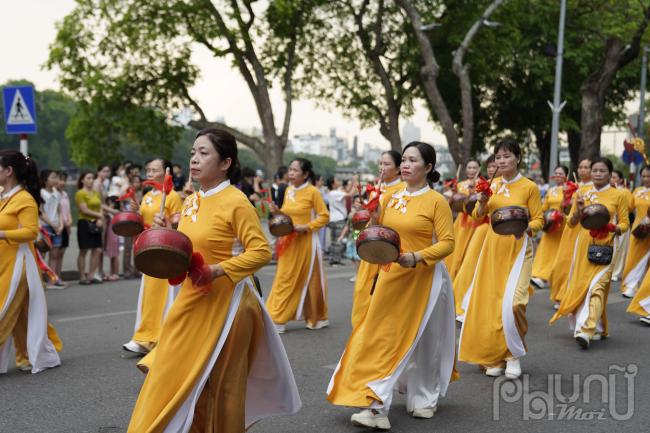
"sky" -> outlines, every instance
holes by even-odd
[[[12,79],[26,79],[32,81],[38,89],[60,89],[56,72],[42,68],[48,56],[48,48],[56,36],[55,24],[74,8],[74,0],[0,0],[3,22],[0,33],[0,84]],[[193,56],[201,71],[201,78],[190,91],[203,108],[208,119],[224,118],[227,123],[233,126],[247,129],[260,126],[253,100],[245,83],[237,71],[232,69],[229,60],[215,59],[205,50],[198,47]],[[367,143],[376,148],[389,148],[389,144],[380,134],[378,128],[360,129],[358,122],[344,117],[338,112],[318,108],[314,101],[300,100],[294,102],[290,136],[309,133],[329,134],[330,128],[337,128],[337,135],[348,139],[351,146],[354,135],[358,136],[360,145]],[[435,144],[446,144],[444,137],[428,118],[428,111],[420,104],[411,120],[420,128],[422,140]],[[281,125],[284,104],[281,93],[275,90],[272,95],[277,124]],[[402,119],[402,126],[406,119]]]

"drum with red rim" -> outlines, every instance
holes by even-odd
[[[632,231],[632,235],[639,239],[646,239],[650,234],[650,217],[646,216],[639,223]]]
[[[611,219],[607,207],[601,204],[596,203],[587,206],[583,209],[580,222],[583,227],[588,230],[597,230],[601,229],[607,225]]]
[[[355,230],[363,230],[367,225],[371,218],[369,211],[365,210],[358,210],[352,217],[352,225]]]
[[[136,268],[143,273],[152,277],[163,279],[175,278],[187,272],[190,266],[193,250],[191,239],[181,232],[173,229],[155,227],[144,231],[134,240],[134,260]]]
[[[126,237],[132,237],[141,233],[144,229],[144,223],[142,217],[138,212],[126,211],[116,214],[112,219],[112,229],[115,234]]]
[[[453,211],[456,212],[463,212],[465,208],[465,203],[468,198],[468,196],[464,194],[460,193],[456,193],[452,195],[450,204]]]
[[[564,214],[556,209],[549,209],[543,213],[544,219],[543,231],[548,233],[553,227],[556,220],[555,218],[561,218],[559,225],[561,225],[561,223],[564,219]],[[558,213],[561,217],[557,217]]]
[[[490,217],[491,227],[497,234],[504,235],[520,235],[524,233],[528,227],[529,219],[528,209],[517,206],[506,206],[495,210]]]
[[[465,209],[466,213],[471,215],[477,203],[478,199],[478,194],[471,194],[467,199],[466,203],[465,204]]]
[[[271,217],[268,222],[270,231],[272,235],[276,237],[280,237],[285,236],[291,234],[294,230],[294,226],[291,218],[287,215],[283,213],[278,212]]]
[[[399,234],[394,230],[388,227],[380,225],[376,225],[365,228],[359,235],[356,241],[357,253],[361,259],[374,264],[386,264],[394,262],[399,258],[401,242]]]

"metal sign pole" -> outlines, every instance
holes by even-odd
[[[20,151],[24,156],[28,156],[28,135],[26,134],[21,134],[20,137]]]

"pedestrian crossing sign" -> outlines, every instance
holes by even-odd
[[[33,134],[37,132],[34,90],[33,86],[8,86],[3,88],[3,98],[5,129],[7,134]]]

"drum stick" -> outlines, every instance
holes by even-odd
[[[168,167],[165,172],[165,176],[163,182],[162,195],[160,211],[160,218],[164,220],[164,216],[166,197],[165,180],[168,175],[170,175],[170,171]]]
[[[578,186],[579,184],[575,171],[573,172],[572,173],[574,179],[574,181]]]

